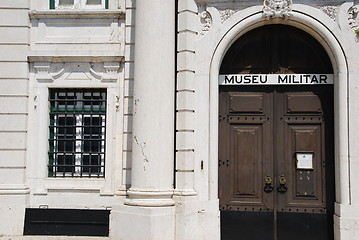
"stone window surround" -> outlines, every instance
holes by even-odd
[[[28,158],[29,176],[30,180],[29,184],[31,191],[34,196],[45,196],[52,192],[67,191],[96,193],[102,196],[125,195],[125,186],[114,186],[113,182],[121,182],[121,171],[115,171],[116,168],[121,170],[122,132],[123,120],[121,116],[123,115],[123,95],[122,97],[123,84],[120,80],[122,76],[122,57],[109,56],[101,57],[80,56],[76,57],[71,56],[67,57],[29,56],[30,68],[29,116],[29,125],[30,125],[28,137]],[[106,174],[105,178],[49,178],[47,170],[48,156],[49,117],[48,100],[49,88],[107,88],[106,137],[106,159],[105,170]],[[82,73],[83,79],[79,80],[78,78]],[[59,71],[54,73],[54,69]]]

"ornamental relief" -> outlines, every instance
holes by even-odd
[[[99,80],[102,82],[116,82],[118,79],[118,71],[120,68],[120,63],[116,62],[94,63],[83,62],[79,63],[61,63],[39,62],[34,62],[34,68],[36,71],[36,80],[39,82],[52,82],[58,79],[67,80],[77,80],[86,81]]]
[[[238,9],[233,8],[230,8],[226,9],[219,9],[220,19],[221,19],[221,23],[224,23],[226,21],[233,15],[240,10]]]
[[[331,19],[336,20],[337,14],[338,14],[339,6],[340,5],[329,5],[327,6],[319,6],[318,8],[321,10],[331,18]]]
[[[349,8],[348,13],[348,22],[351,29],[355,32],[359,30],[359,5],[356,5]]]
[[[209,31],[212,24],[212,18],[211,14],[207,11],[204,11],[200,13],[200,20],[202,24],[202,28],[200,32],[201,35],[204,35]]]
[[[290,0],[264,0],[263,15],[266,19],[270,19],[278,17],[284,19],[286,19],[292,16],[291,9],[292,1]]]

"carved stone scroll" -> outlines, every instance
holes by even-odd
[[[200,16],[201,18],[202,28],[200,33],[201,35],[205,35],[209,30],[211,26],[212,22],[212,18],[209,12],[208,11],[205,11],[201,12]]]
[[[351,29],[355,32],[359,30],[359,5],[356,5],[349,8],[348,13],[348,22]]]

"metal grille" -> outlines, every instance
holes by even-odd
[[[48,169],[49,177],[104,177],[105,147],[106,113],[106,89],[50,89],[49,97],[50,111],[49,162]]]

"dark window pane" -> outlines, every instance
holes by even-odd
[[[100,5],[102,1],[100,0],[87,0],[87,4],[90,5]]]
[[[74,171],[74,155],[58,155],[57,158],[57,174],[63,175],[61,174],[65,173],[73,173]]]
[[[58,140],[58,152],[75,152],[75,141],[71,140]]]
[[[98,117],[85,117],[84,120],[84,133],[85,135],[90,134],[90,135],[97,134],[95,135],[103,133],[102,132],[102,118]]]
[[[84,143],[83,151],[87,153],[96,153],[101,152],[101,145],[102,141],[94,140],[85,140]]]
[[[73,5],[74,4],[74,0],[59,0],[59,5]]]
[[[99,155],[84,155],[83,158],[83,165],[82,169],[83,173],[86,173],[90,175],[100,175],[101,173],[101,159]]]

